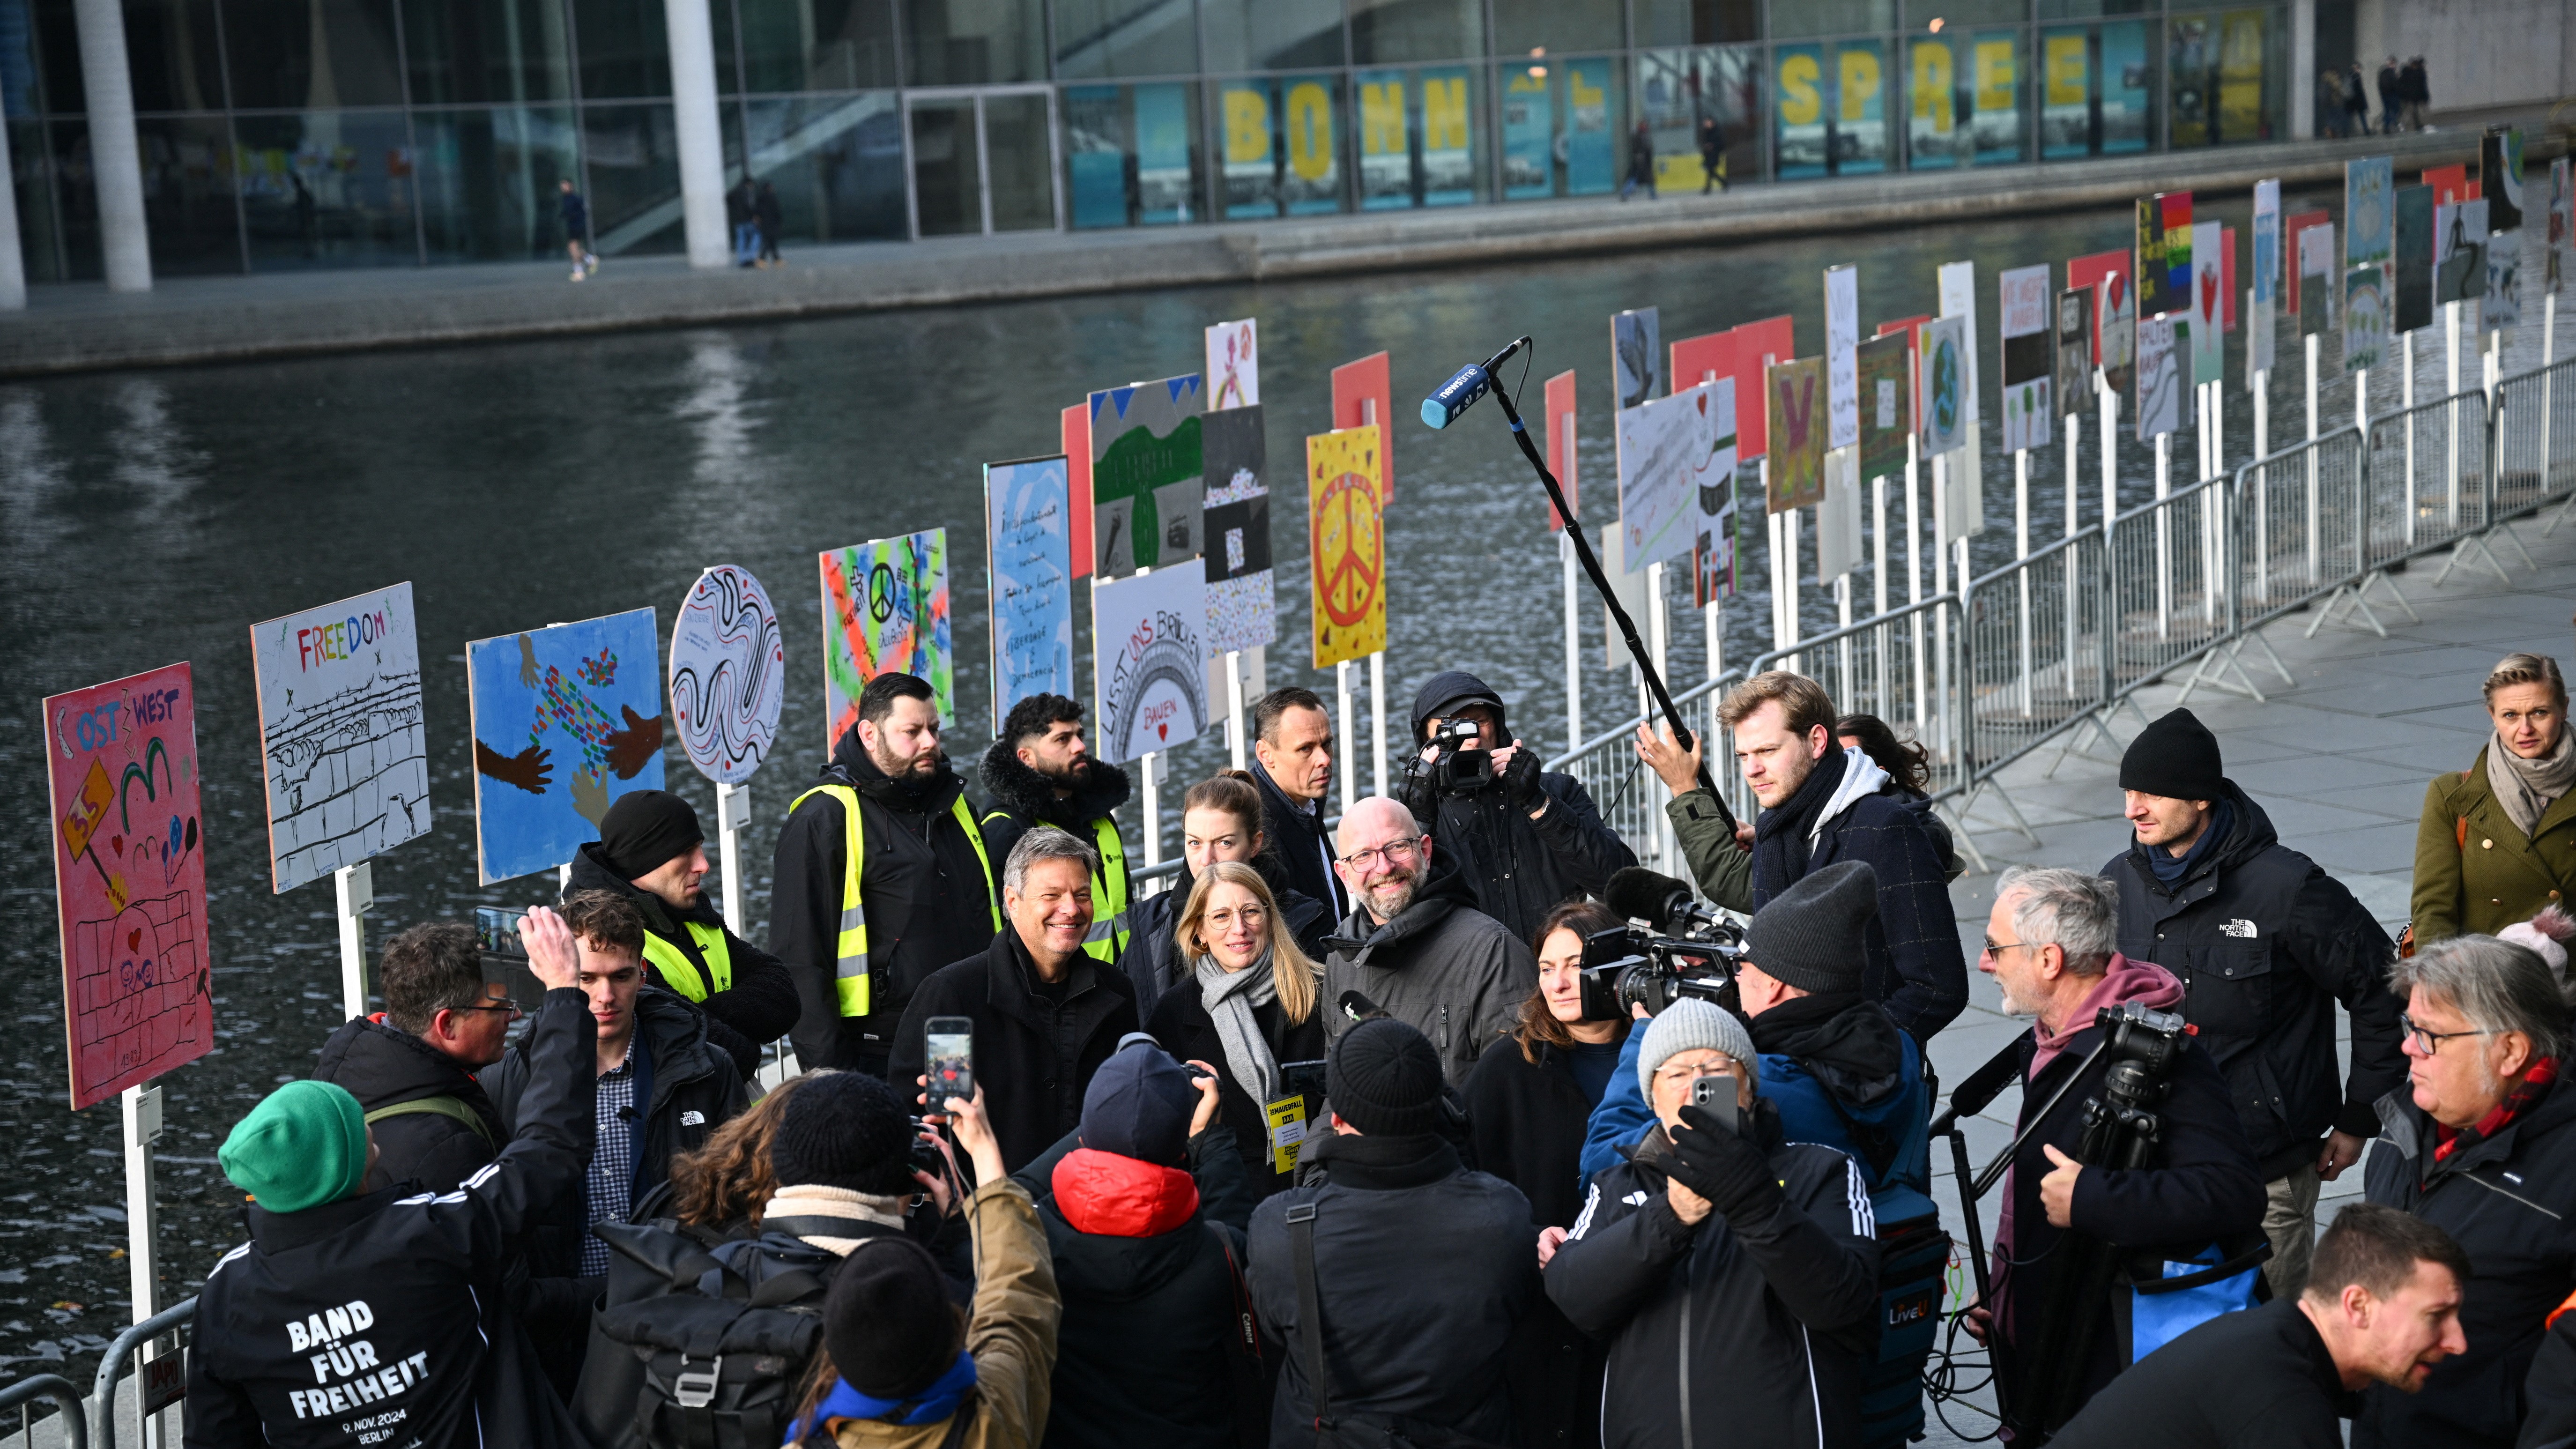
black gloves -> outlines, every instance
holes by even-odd
[[[1533,812],[1546,802],[1540,783],[1540,769],[1536,752],[1524,746],[1514,751],[1502,774],[1499,785],[1507,801],[1525,813]]]
[[[1690,1190],[1709,1200],[1732,1223],[1765,1216],[1781,1202],[1782,1190],[1766,1157],[1758,1146],[1698,1106],[1685,1106],[1680,1110],[1684,1129],[1671,1133],[1675,1161],[1670,1174]]]

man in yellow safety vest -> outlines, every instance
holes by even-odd
[[[996,879],[1002,852],[991,852],[940,743],[941,723],[932,686],[910,673],[885,672],[871,680],[860,695],[858,720],[842,735],[815,783],[795,799],[776,846],[770,940],[794,981],[803,1010],[792,1038],[802,1067],[862,1070],[883,1076],[904,1009],[923,980],[951,962],[982,953],[1002,926]]]
[[[1094,849],[1101,862],[1091,881],[1095,917],[1083,949],[1101,963],[1115,963],[1125,952],[1129,938],[1130,881],[1113,811],[1130,798],[1130,778],[1123,768],[1089,757],[1083,731],[1084,706],[1065,696],[1045,692],[1017,701],[1008,712],[1001,735],[986,752],[979,772],[988,796],[983,830],[995,859],[1005,859],[1022,834],[1039,825],[1054,825]]]
[[[781,960],[733,933],[701,885],[710,868],[698,815],[686,799],[662,790],[639,790],[620,795],[600,821],[601,839],[581,846],[572,863],[565,895],[595,888],[625,897],[637,906],[645,925],[644,964],[650,980],[695,1004],[706,1017],[708,1042],[730,1057],[746,1081],[756,1073],[763,1047],[787,1034],[800,1014],[794,984]]]

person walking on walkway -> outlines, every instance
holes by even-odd
[[[1715,116],[1702,116],[1697,129],[1697,145],[1703,165],[1703,195],[1708,194],[1711,189],[1726,190],[1724,134]]]
[[[783,232],[783,209],[772,182],[764,178],[758,184],[753,201],[753,215],[759,234],[759,264],[763,269],[783,265],[777,245]]]
[[[2350,891],[2309,858],[2281,843],[2263,809],[2223,774],[2219,742],[2187,709],[2175,709],[2141,731],[2125,753],[2119,775],[2134,841],[2100,870],[2120,893],[2118,948],[2130,961],[2157,963],[2181,982],[2187,995],[2180,1010],[2197,1029],[2197,1045],[2222,1073],[2268,1188],[2264,1228],[2275,1250],[2264,1271],[2277,1298],[2294,1295],[2305,1282],[2319,1188],[2356,1162],[2381,1121],[2372,1104],[2404,1077],[2398,1042],[2398,1007],[2383,979],[2395,947]],[[2339,1002],[2350,1019],[2350,1068],[2339,1089],[2335,1012]]]
[[[2316,130],[2320,139],[2342,138],[2346,133],[2346,120],[2343,105],[2343,80],[2337,73],[2330,69],[2320,72],[2315,92]]]
[[[2399,129],[2403,104],[2403,81],[2397,58],[2390,54],[2375,76],[2376,88],[2382,110],[2381,135],[2393,135]]]
[[[2576,889],[2576,737],[2566,728],[2567,690],[2557,662],[2548,656],[2517,652],[2499,661],[2481,687],[2494,730],[2468,769],[2436,776],[2427,789],[2418,832],[2412,890],[2411,933],[2416,948],[2464,933],[2495,934],[2553,905],[2567,909],[2566,893]]]
[[[2419,56],[2410,59],[2401,71],[2404,107],[2403,118],[2408,130],[2426,130],[2426,109],[2430,100],[2428,75],[2425,57]]]
[[[746,176],[725,194],[727,220],[734,243],[734,261],[737,268],[749,269],[755,265],[758,247],[758,231],[753,209],[755,191],[753,182]]]
[[[2366,137],[2372,134],[2369,119],[2369,98],[2365,79],[2360,62],[2356,59],[2350,63],[2343,79],[2343,106],[2349,118],[2351,130],[2354,135]]]
[[[599,822],[600,839],[580,847],[570,867],[568,891],[599,890],[625,898],[639,910],[645,929],[643,952],[649,982],[692,1002],[704,1014],[708,1040],[729,1056],[745,1080],[756,1074],[764,1047],[788,1034],[799,1018],[795,982],[782,961],[732,932],[702,886],[711,869],[697,812],[683,797],[662,790],[635,790],[620,796]]]
[[[1630,139],[1631,153],[1628,171],[1618,193],[1619,200],[1624,202],[1632,192],[1642,188],[1650,200],[1657,196],[1652,137],[1648,123],[1641,119],[1636,125]]]
[[[1327,1044],[1320,968],[1296,942],[1266,878],[1250,863],[1232,861],[1210,864],[1190,891],[1174,931],[1189,974],[1161,997],[1146,1029],[1175,1059],[1206,1061],[1217,1070],[1221,1119],[1231,1126],[1254,1196],[1265,1197],[1290,1186],[1300,1144],[1310,1129],[1320,1130],[1321,1099],[1290,1085],[1281,1070],[1282,1063],[1321,1061]]]
[[[792,1038],[803,1068],[839,1068],[885,1074],[897,1027],[914,992],[935,971],[982,950],[1003,926],[996,889],[996,860],[940,745],[941,723],[932,686],[916,676],[888,670],[872,679],[861,694],[857,721],[844,733],[814,784],[792,802],[776,848],[769,942],[796,980],[802,1009]]]
[[[600,262],[590,247],[590,217],[586,199],[575,188],[571,178],[559,179],[559,212],[566,239],[567,251],[573,266],[571,281],[579,282],[597,271]]]
[[[1092,847],[1099,867],[1091,883],[1092,931],[1082,948],[1103,965],[1118,961],[1130,945],[1132,888],[1114,811],[1130,799],[1131,781],[1125,770],[1089,755],[1083,731],[1084,706],[1064,695],[1038,694],[1015,703],[979,767],[989,806],[981,824],[994,855],[1007,858],[1023,833],[1043,824],[1063,830]]]

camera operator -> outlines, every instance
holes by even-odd
[[[2275,1252],[2265,1271],[2277,1297],[2293,1295],[2304,1280],[2321,1182],[2337,1179],[2380,1128],[2372,1103],[2403,1081],[2397,1004],[2382,978],[2395,949],[2368,909],[2314,861],[2280,842],[2266,813],[2223,772],[2219,741],[2188,710],[2176,708],[2141,731],[2124,753],[2119,779],[2135,839],[2100,872],[2117,884],[2121,903],[2118,945],[2132,960],[2155,960],[2182,981],[2198,1047],[2221,1069],[2267,1184],[2266,1230]],[[2349,1070],[2338,1072],[2336,1005],[2349,1019]]]
[[[2461,1312],[2468,1350],[2435,1370],[2421,1393],[2405,1397],[2377,1387],[2368,1391],[2352,1437],[2357,1449],[2432,1443],[2498,1449],[2513,1444],[2524,1409],[2523,1386],[2552,1311],[2576,1288],[2576,1094],[2557,1082],[2569,1043],[2568,1015],[2558,983],[2540,958],[2518,944],[2475,935],[2446,938],[2394,964],[2389,984],[2405,1003],[2402,1039],[2411,1082],[2378,1102],[2382,1131],[2365,1167],[2367,1200],[2410,1212],[2448,1231],[2473,1266]]]
[[[2075,1281],[2072,1268],[2090,1255],[2072,1248],[2087,1238],[2145,1262],[2192,1260],[2215,1243],[2230,1251],[2260,1230],[2264,1207],[2263,1185],[2217,1067],[2186,1035],[2176,1035],[2166,1069],[2152,1166],[2132,1170],[2082,1165],[2074,1155],[2086,1132],[2086,1100],[2109,1100],[2107,1081],[2119,1054],[2104,1050],[2100,1011],[2126,1003],[2169,1014],[2183,1003],[2182,985],[2160,966],[2126,959],[2112,948],[2119,900],[2110,881],[2070,869],[2016,867],[2003,874],[1989,919],[1979,968],[1996,978],[2007,1014],[2036,1016],[2036,1025],[2010,1048],[2021,1059],[2020,1139],[2007,1180],[1995,1245],[1994,1302],[1970,1309],[1968,1330],[1982,1342],[1999,1335],[2011,1354],[2013,1406],[2053,1405],[2042,1418],[2061,1424],[2125,1367],[2127,1287],[2108,1274],[2098,1285]],[[2059,1307],[2069,1338],[2048,1335],[2053,1293],[2100,1297],[2089,1304],[2072,1295]]]
[[[1595,1177],[1581,1217],[1543,1270],[1548,1296],[1582,1331],[1612,1341],[1601,1411],[1605,1447],[1722,1444],[1857,1446],[1861,1441],[1861,1389],[1877,1294],[1878,1253],[1866,1188],[1857,1165],[1836,1149],[1786,1140],[1778,1110],[1755,1091],[1753,1040],[1724,1008],[1688,996],[1669,1005],[1643,1032],[1637,1074],[1660,1123],[1635,1155]],[[1694,1083],[1716,1082],[1718,1099],[1696,1105]]]
[[[2343,1208],[2317,1245],[2309,1281],[2301,1295],[2207,1321],[2157,1350],[2114,1381],[2050,1441],[2064,1449],[2340,1449],[2354,1394],[2376,1384],[2407,1394],[2419,1391],[2440,1362],[2466,1348],[2458,1313],[2471,1270],[2466,1256],[2442,1229],[2392,1208],[2359,1201]]]
[[[1833,703],[1820,683],[1801,675],[1770,670],[1736,686],[1719,706],[1718,719],[1731,730],[1738,763],[1762,810],[1753,828],[1749,895],[1733,881],[1716,800],[1695,784],[1701,745],[1681,752],[1669,736],[1640,731],[1638,752],[1676,796],[1667,810],[1704,889],[1721,905],[1756,911],[1804,875],[1843,859],[1870,865],[1877,885],[1877,913],[1866,929],[1863,986],[1919,1044],[1926,1043],[1967,1004],[1966,972],[1948,889],[1947,840],[1935,841],[1917,808],[1861,746],[1838,743]]]
[[[1613,871],[1637,863],[1633,852],[1602,821],[1588,793],[1571,775],[1541,772],[1537,754],[1507,734],[1501,697],[1470,673],[1436,673],[1417,693],[1411,716],[1417,750],[1399,795],[1445,850],[1459,855],[1481,911],[1501,922],[1516,939],[1528,940],[1552,906],[1600,892]]]

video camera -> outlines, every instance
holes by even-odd
[[[1632,1006],[1643,1005],[1650,1015],[1659,1013],[1684,995],[1717,1001],[1733,981],[1736,963],[1744,954],[1741,936],[1732,926],[1721,926],[1725,939],[1694,939],[1658,936],[1634,927],[1613,928],[1586,936],[1580,983],[1583,1020],[1612,1021],[1629,1018]]]
[[[1475,718],[1455,718],[1442,721],[1431,735],[1429,742],[1436,753],[1429,767],[1434,787],[1446,794],[1469,794],[1487,787],[1494,782],[1493,750],[1470,745],[1478,737],[1483,724]]]

